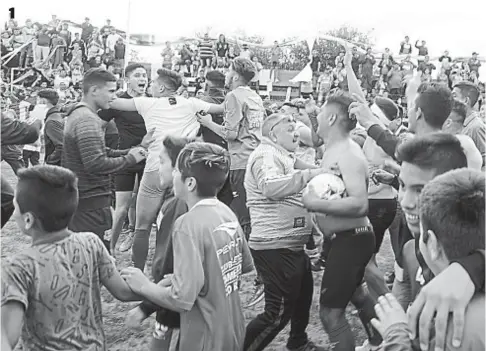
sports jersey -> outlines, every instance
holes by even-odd
[[[196,118],[196,113],[201,111],[208,112],[210,104],[195,98],[186,99],[180,96],[175,97],[164,97],[160,98],[144,97],[137,97],[133,99],[138,113],[142,116],[145,122],[146,129],[149,131],[155,128],[154,136],[154,140],[149,147],[145,170],[146,172],[158,170],[159,164],[159,155],[163,147],[163,141],[167,135],[177,137],[188,138],[197,136],[200,126]]]

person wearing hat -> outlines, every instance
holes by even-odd
[[[295,118],[289,115],[278,113],[265,118],[262,128],[262,142],[249,157],[245,179],[245,187],[247,191],[247,201],[252,221],[252,232],[248,243],[252,253],[256,269],[262,277],[266,295],[264,311],[251,321],[247,326],[244,346],[244,350],[263,350],[291,321],[291,328],[287,346],[288,350],[324,350],[307,339],[306,329],[308,324],[313,292],[313,279],[309,257],[305,254],[304,247],[310,238],[312,227],[310,215],[301,204],[302,192],[310,180],[324,171],[319,168],[297,170],[295,152],[298,148],[300,138]]]
[[[481,63],[477,56],[480,55],[476,52],[473,52],[471,57],[468,62],[469,69],[470,71],[474,71],[476,72],[478,77],[479,77],[479,68],[481,67]]]

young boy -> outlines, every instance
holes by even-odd
[[[177,219],[172,232],[174,263],[174,273],[157,284],[150,281],[140,269],[130,268],[123,271],[122,275],[132,288],[145,298],[160,306],[180,313],[181,320],[179,346],[179,350],[208,350],[215,351],[240,350],[243,345],[245,326],[239,295],[239,291],[241,275],[252,270],[253,266],[249,250],[242,230],[234,213],[216,198],[228,175],[230,162],[228,152],[219,146],[208,143],[195,142],[187,145],[180,153],[173,176],[173,189],[176,197],[185,200],[190,211]]]
[[[420,196],[420,232],[419,247],[425,261],[428,266],[436,276],[458,258],[464,257],[477,250],[484,250],[485,244],[485,177],[483,172],[462,168],[439,175],[427,184],[423,189]],[[407,321],[407,316],[392,294],[379,298],[379,303],[375,307],[379,320],[371,321],[383,336],[386,350],[415,350],[417,345],[408,338],[409,332]],[[464,323],[464,334],[462,343],[458,349],[452,342],[452,325],[448,325],[446,339],[446,350],[485,350],[485,296],[483,291],[475,294],[467,306]],[[433,342],[429,350],[434,350]],[[448,323],[452,324],[452,317]]]
[[[32,246],[2,261],[2,299],[1,303],[2,325],[1,351],[14,349],[21,335],[25,350],[106,350],[105,338],[103,327],[100,290],[102,284],[119,300],[126,301],[138,299],[117,271],[113,260],[99,237],[92,233],[73,233],[67,229],[78,205],[78,190],[77,179],[72,171],[56,166],[46,165],[23,169],[18,172],[18,181],[14,202],[15,210],[13,216],[20,231],[24,234],[32,237]]]

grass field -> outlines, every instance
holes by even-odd
[[[103,302],[104,327],[107,340],[108,350],[113,351],[119,350],[142,351],[149,350],[153,325],[153,318],[146,319],[140,331],[127,328],[124,323],[125,316],[129,309],[137,304],[131,303],[122,303],[115,299],[103,288],[102,294]],[[1,253],[2,259],[19,252],[30,244],[30,238],[23,235],[18,231],[14,222],[10,220],[1,232]],[[311,311],[311,319],[307,330],[309,338],[317,344],[328,345],[328,338],[321,325],[318,313],[318,293],[323,272],[314,273],[314,300]],[[393,256],[388,235],[386,235],[378,260],[380,268],[384,271],[391,269],[393,264]],[[357,345],[361,345],[365,338],[365,334],[352,306],[348,306],[348,318],[357,339]],[[284,350],[290,327],[286,327],[267,348],[267,350]],[[243,278],[241,297],[244,305],[250,296],[254,274],[249,274]],[[244,310],[245,317],[248,322],[263,310],[263,301],[255,306]],[[16,178],[8,165],[2,161],[2,175],[6,176],[13,186],[16,182]],[[117,255],[117,264],[120,269],[128,266],[130,257],[129,252]],[[152,235],[148,262],[150,266],[155,244],[154,235]],[[22,350],[20,344],[15,350]],[[145,272],[152,272],[149,267]]]

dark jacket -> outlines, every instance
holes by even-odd
[[[167,274],[173,273],[172,227],[177,219],[188,211],[187,203],[173,196],[165,199],[166,207],[161,223],[156,236],[156,247],[152,267],[152,275],[155,283],[158,283]],[[156,319],[158,322],[170,328],[180,328],[180,317],[179,313],[163,308],[145,299],[138,307],[144,312],[147,317],[157,311]]]
[[[45,153],[45,163],[47,164],[60,166],[61,164],[62,151],[63,147],[64,125],[64,117],[57,107],[53,107],[47,111],[45,122],[44,131]]]
[[[227,142],[221,137],[206,127],[201,126],[200,132],[202,135],[205,142],[209,142],[221,146],[226,149],[228,149]],[[223,89],[210,89],[207,95],[205,95],[200,99],[206,102],[214,104],[220,104],[224,102],[225,97]],[[217,125],[222,125],[224,121],[224,114],[214,114],[211,115],[213,122],[219,124]]]

